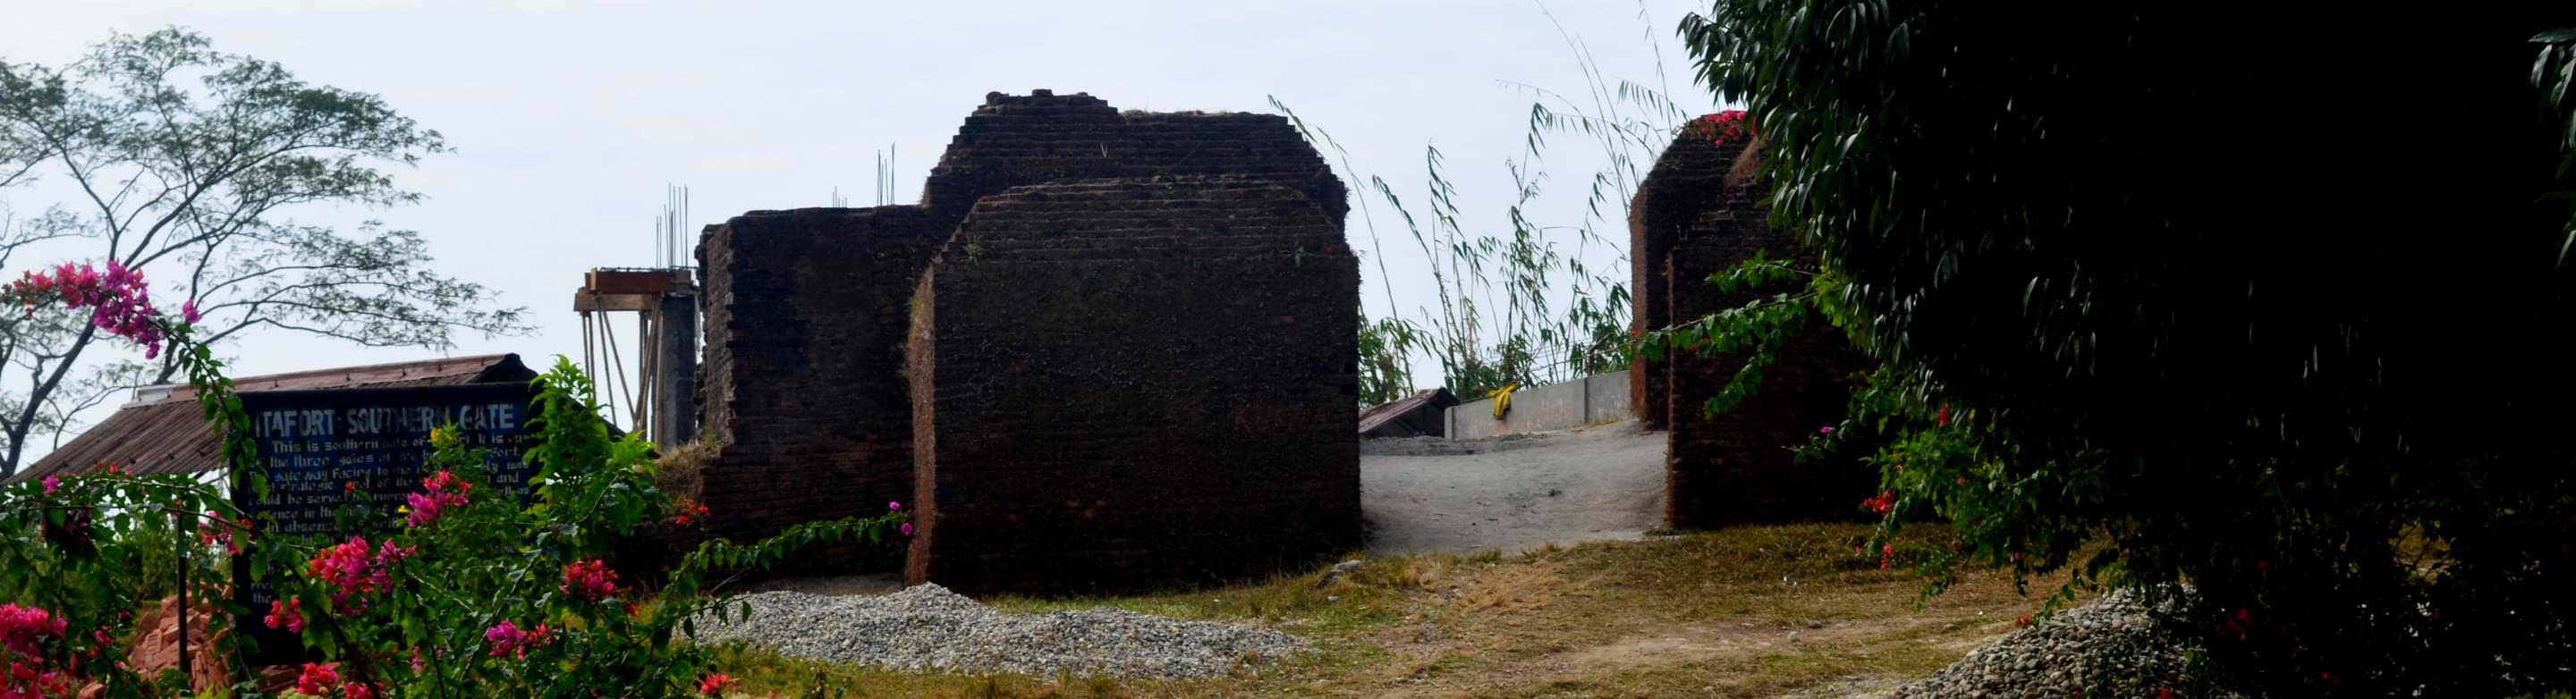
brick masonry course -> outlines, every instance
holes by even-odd
[[[1022,188],[980,202],[925,277],[917,299],[910,353],[919,495],[926,521],[914,540],[908,579],[967,591],[1088,592],[1143,590],[1253,575],[1350,550],[1360,544],[1358,447],[1350,432],[1356,392],[1357,264],[1343,239],[1339,217],[1293,189],[1261,179],[1106,180]]]

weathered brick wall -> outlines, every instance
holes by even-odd
[[[1668,275],[1668,252],[1708,210],[1719,205],[1723,181],[1732,162],[1744,151],[1745,141],[1733,140],[1722,146],[1705,130],[1686,127],[1657,159],[1632,200],[1629,219],[1632,269],[1633,327],[1642,332],[1669,326],[1675,318],[1669,307],[1673,278]],[[1632,409],[1646,429],[1666,429],[1669,425],[1669,397],[1665,363],[1639,360],[1630,371]],[[1693,284],[1700,279],[1684,279]]]
[[[719,535],[740,539],[771,534],[793,523],[882,511],[884,501],[932,495],[914,482],[912,382],[902,377],[907,308],[931,258],[982,200],[1022,186],[1106,179],[1145,180],[1223,176],[1234,181],[1218,191],[1291,191],[1270,210],[1224,209],[1229,219],[1181,218],[1137,210],[1098,222],[1117,261],[1084,266],[1163,284],[1083,287],[1088,296],[1028,292],[1008,277],[981,280],[988,292],[1191,308],[1137,290],[1153,288],[1188,299],[1225,299],[1234,322],[1269,300],[1237,295],[1232,278],[1183,275],[1180,270],[1250,265],[1232,245],[1304,245],[1306,232],[1272,234],[1270,229],[1305,231],[1320,219],[1333,245],[1310,260],[1281,252],[1284,264],[1350,265],[1338,233],[1347,207],[1343,185],[1285,118],[1272,115],[1122,112],[1087,94],[1057,95],[1041,90],[1025,97],[993,93],[968,118],[928,179],[921,206],[754,212],[706,230],[699,250],[707,340],[699,381],[701,424],[726,444],[704,467],[704,494]],[[1336,462],[1326,452],[1321,474],[1347,469],[1351,488],[1340,504],[1323,503],[1323,481],[1272,484],[1285,501],[1306,503],[1302,521],[1347,521],[1348,532],[1319,532],[1311,538],[1341,547],[1357,544],[1356,455],[1349,439],[1356,281],[1338,286],[1338,317],[1292,312],[1294,334],[1342,322],[1298,351],[1339,351],[1342,363],[1329,367],[1282,366],[1288,377],[1338,388],[1329,443],[1353,454]],[[1307,398],[1209,393],[1233,385],[1207,376],[1241,372],[1258,350],[1237,351],[1225,370],[1119,361],[1153,352],[1146,345],[1085,357],[1091,371],[1116,372],[1119,384],[1211,411],[1200,422],[1287,410],[1292,417],[1264,416],[1262,429],[1293,436],[1317,419],[1292,410]],[[1257,464],[1150,479],[1149,487],[1174,505],[1237,498],[1240,485],[1209,485],[1229,478],[1304,477]],[[1122,450],[1136,436],[1116,425],[1072,421],[1069,428],[1027,428],[1075,454]],[[1140,230],[1180,230],[1220,237],[1166,250],[1153,274],[1126,247]],[[1124,557],[1176,570],[1191,566],[1205,549],[1182,548]],[[1010,490],[1037,475],[967,469],[1009,492],[1045,501],[1046,488]],[[1088,321],[1120,316],[1082,305],[1036,305]],[[970,312],[1020,320],[1035,312],[1004,303]],[[1210,558],[1203,575],[1242,572],[1237,556]],[[955,242],[953,256],[976,257],[986,243],[971,236]],[[827,567],[893,568],[888,554]],[[1147,449],[1126,451],[1158,468],[1185,471]],[[1149,338],[1165,330],[1148,323],[1115,328]],[[952,540],[974,541],[976,528],[949,527]],[[919,530],[927,537],[933,508],[921,502]],[[981,493],[982,481],[951,478],[948,484]],[[1312,553],[1281,542],[1273,553],[1293,557]],[[1250,338],[1266,337],[1267,326],[1241,326]],[[1015,554],[1030,549],[1005,542],[994,549]],[[1081,399],[1071,414],[1097,407],[1093,399]],[[1132,580],[1102,573],[1090,577],[1106,581]],[[1043,284],[1081,284],[1048,276]]]
[[[923,204],[953,224],[979,199],[1016,186],[1087,179],[1189,176],[1228,176],[1271,180],[1304,193],[1338,223],[1347,211],[1346,189],[1318,154],[1282,115],[1184,112],[1170,113],[1120,112],[1106,102],[1084,93],[1061,95],[1038,89],[1026,97],[993,93],[966,120],[925,183]]]
[[[1702,406],[1731,380],[1744,361],[1738,356],[1673,356],[1662,372],[1664,412],[1669,422],[1667,524],[1678,529],[1708,529],[1738,524],[1845,519],[1858,515],[1857,503],[1872,492],[1877,478],[1849,453],[1821,462],[1798,463],[1790,448],[1807,443],[1823,426],[1838,423],[1844,414],[1855,374],[1868,370],[1868,361],[1820,317],[1813,317],[1806,330],[1788,342],[1779,361],[1766,369],[1758,392],[1734,409],[1711,418]],[[1758,181],[1728,187],[1722,177],[1745,148],[1741,144],[1718,148],[1677,145],[1717,153],[1715,176],[1698,169],[1682,171],[1688,185],[1714,191],[1704,206],[1684,227],[1646,227],[1648,237],[1659,231],[1680,233],[1662,248],[1664,312],[1673,320],[1686,320],[1745,303],[1777,290],[1721,292],[1704,278],[1763,251],[1769,257],[1813,261],[1788,231],[1771,228],[1761,203],[1768,190]]]
[[[699,437],[714,437],[730,441],[732,436],[734,388],[732,344],[729,340],[733,315],[731,308],[734,283],[732,229],[724,225],[709,225],[702,228],[700,241],[694,252],[698,270],[700,324],[703,339],[699,369],[695,372],[694,403],[696,407]]]
[[[750,212],[708,229],[699,248],[707,339],[700,388],[705,428],[723,440],[723,448],[702,465],[703,499],[712,512],[712,532],[739,540],[767,536],[796,523],[883,512],[887,501],[909,499],[913,490],[909,389],[900,373],[908,304],[916,281],[947,233],[920,206],[890,206],[871,209],[822,208]],[[896,569],[901,553],[880,547],[876,555],[820,562],[826,568]]]
[[[1348,550],[1360,544],[1358,446],[1351,435],[1356,387],[1357,265],[1341,234],[1340,216],[1294,189],[1259,180],[1188,178],[1089,182],[1020,188],[979,202],[921,283],[909,353],[920,511],[907,578],[969,591],[1069,592],[1149,589],[1258,574]]]

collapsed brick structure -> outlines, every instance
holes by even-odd
[[[1358,544],[1357,453],[1347,433],[1355,387],[1356,264],[1340,240],[1346,190],[1287,120],[1273,115],[1122,112],[1087,94],[990,95],[968,118],[927,180],[920,206],[753,212],[708,229],[699,248],[707,341],[699,383],[701,424],[724,445],[702,467],[704,496],[724,536],[760,537],[797,522],[881,512],[889,499],[912,503],[917,523],[911,575],[970,590],[1133,586],[1172,575],[1244,573],[1263,563],[1338,551]],[[1309,529],[1266,549],[1249,539],[1223,550],[1168,525],[1219,516],[1254,495],[1300,506]],[[981,520],[999,501],[982,499],[943,528],[943,499],[1009,497],[1071,513],[1083,502],[1118,502],[1111,516],[1000,536],[987,529],[1053,517],[1029,509]],[[1083,550],[1103,566],[1031,568],[1002,559]],[[905,343],[916,312],[947,340],[916,349],[906,378]],[[892,569],[890,556],[831,561],[833,568]],[[1263,276],[1263,253],[1300,276]],[[1332,439],[1305,439],[1306,429],[1327,419]],[[936,257],[949,286],[924,281]],[[1091,382],[1076,385],[1048,372],[1075,372]],[[1166,530],[1128,526],[1161,517]],[[1222,352],[1225,362],[1176,355]],[[1210,315],[1144,314],[1139,307]],[[1021,445],[973,451],[978,441]],[[1272,374],[1237,381],[1249,366]],[[1281,322],[1252,322],[1257,307]]]
[[[1821,427],[1841,421],[1856,373],[1866,371],[1868,362],[1820,318],[1811,318],[1810,327],[1788,342],[1779,361],[1766,369],[1758,392],[1733,410],[1711,418],[1702,408],[1743,366],[1742,357],[1678,354],[1659,362],[1642,362],[1632,371],[1638,414],[1651,425],[1668,429],[1668,525],[1680,529],[1706,529],[1738,524],[1846,518],[1856,514],[1855,504],[1872,492],[1876,477],[1847,455],[1825,462],[1798,463],[1789,449],[1807,442]],[[1632,204],[1631,224],[1637,328],[1659,328],[1744,304],[1775,290],[1722,293],[1705,279],[1761,252],[1772,258],[1813,261],[1788,231],[1771,228],[1762,205],[1768,186],[1750,175],[1759,151],[1740,138],[1719,140],[1703,129],[1685,128],[1654,166]]]
[[[1259,180],[1119,180],[1021,188],[979,202],[921,284],[910,355],[922,515],[907,578],[971,590],[1051,591],[1146,588],[1243,576],[1337,552],[1359,543],[1358,456],[1349,407],[1356,401],[1356,266],[1335,217],[1296,191]]]

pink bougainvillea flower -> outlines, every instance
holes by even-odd
[[[272,629],[283,628],[294,633],[301,633],[307,624],[301,609],[300,599],[297,600],[273,601],[270,612],[264,618],[265,625]]]
[[[11,285],[9,292],[24,301],[31,316],[43,296],[58,296],[67,308],[91,310],[91,326],[144,346],[147,359],[158,358],[165,333],[156,318],[160,315],[149,302],[147,286],[140,271],[126,268],[118,261],[107,261],[105,274],[86,264],[64,263],[49,271],[29,271]]]
[[[344,684],[342,690],[346,699],[376,699],[376,694],[372,687],[363,683],[355,682]]]
[[[505,620],[489,629],[485,635],[486,640],[491,646],[488,655],[492,657],[511,655],[524,659],[529,639],[528,633],[520,629],[514,622]]]
[[[42,492],[47,495],[53,495],[58,491],[60,482],[59,476],[49,475],[41,480]]]
[[[248,520],[226,521],[221,512],[211,510],[205,513],[205,519],[212,524],[200,528],[199,537],[202,545],[212,547],[221,544],[229,554],[240,554],[240,547],[234,536],[236,527],[243,531],[248,531],[250,524]]]
[[[1819,433],[1828,435],[1832,434],[1835,430],[1833,426],[1828,425],[1819,428]]]
[[[182,318],[185,323],[191,325],[195,325],[202,319],[202,315],[199,310],[194,299],[191,299],[183,302],[182,309]]]
[[[1875,514],[1882,515],[1888,514],[1892,509],[1895,499],[1893,490],[1886,490],[1876,497],[1865,499],[1861,503],[1863,508],[1868,510]]]
[[[912,524],[908,522],[905,522],[900,525],[899,529],[902,535],[909,536],[913,534],[914,528]]]
[[[721,672],[704,677],[699,686],[699,693],[705,696],[714,697],[721,696],[722,692],[734,684],[736,680]]]
[[[389,540],[373,549],[363,537],[353,536],[348,542],[323,549],[307,564],[307,576],[332,588],[333,603],[356,613],[363,613],[370,596],[391,590],[393,584],[391,568],[396,563],[416,553],[415,547],[399,547]]]
[[[341,684],[335,664],[305,663],[297,683],[297,692],[314,696],[326,696],[331,689]]]
[[[1747,113],[1741,110],[1729,110],[1702,116],[1691,121],[1685,128],[1710,141],[1714,145],[1724,145],[1729,142],[1746,138],[1751,135],[1750,125]]]
[[[43,656],[40,646],[47,638],[62,639],[67,631],[67,621],[42,608],[12,604],[0,604],[0,648],[22,657],[36,658]]]
[[[902,507],[899,501],[892,501],[888,502],[890,510],[898,511],[902,509]]]
[[[617,573],[607,568],[603,561],[594,559],[565,565],[561,572],[564,582],[558,589],[565,594],[591,601],[605,600],[615,593]]]
[[[553,641],[553,631],[547,624],[541,623],[530,629],[522,629],[513,622],[504,620],[487,631],[485,637],[491,648],[486,654],[491,657],[511,656],[516,659],[525,659],[529,649],[545,646]]]
[[[443,470],[422,481],[425,492],[409,494],[405,497],[410,511],[405,522],[411,527],[423,527],[434,523],[444,516],[445,511],[470,504],[469,494],[473,484],[461,481],[452,472]]]

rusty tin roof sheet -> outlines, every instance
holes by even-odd
[[[116,463],[129,472],[145,475],[209,471],[215,467],[220,442],[211,425],[204,418],[191,388],[183,384],[136,388],[134,401],[7,479],[12,484],[51,475],[83,471],[104,463]],[[494,354],[410,362],[324,369],[238,378],[234,380],[238,392],[457,385],[495,381],[528,381],[536,375],[514,354]]]

